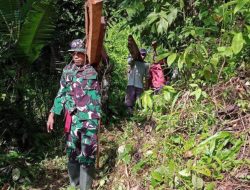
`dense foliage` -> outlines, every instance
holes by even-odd
[[[149,47],[152,41],[156,39],[161,46],[159,49],[164,52],[158,57],[166,57],[168,65],[179,69],[179,81],[163,88],[160,94],[155,95],[152,90],[146,91],[138,102],[138,106],[142,109],[134,116],[130,122],[121,124],[125,127],[125,134],[116,138],[119,144],[118,153],[118,165],[114,173],[106,182],[106,188],[123,189],[129,188],[156,189],[207,189],[245,187],[243,183],[248,181],[246,172],[249,168],[249,156],[244,149],[250,145],[244,140],[248,139],[249,121],[249,69],[249,11],[250,1],[208,1],[204,3],[200,1],[123,1],[122,5],[127,13],[126,22],[133,29],[134,33],[140,36],[145,45]],[[221,181],[231,180],[235,179],[231,185]],[[123,182],[124,177],[129,183]]]

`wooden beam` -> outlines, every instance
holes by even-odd
[[[104,27],[102,25],[101,18],[102,16],[103,0],[88,0],[85,5],[85,19],[86,39],[86,47],[88,59],[90,64],[99,64],[99,62],[101,58],[101,50],[104,36],[102,31]]]

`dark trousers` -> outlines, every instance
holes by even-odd
[[[142,88],[138,88],[134,86],[127,86],[125,101],[126,106],[129,108],[133,108],[137,99],[140,97],[143,92],[143,89]]]

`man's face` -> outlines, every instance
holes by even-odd
[[[74,63],[78,66],[83,65],[85,62],[85,54],[81,52],[73,52],[72,55]]]
[[[146,53],[141,52],[142,61],[143,60],[144,60],[146,56]]]

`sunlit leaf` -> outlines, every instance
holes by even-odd
[[[182,169],[184,170],[179,171],[179,174],[182,176],[187,177],[191,176],[191,174],[190,170],[186,169]]]
[[[241,51],[245,42],[243,38],[243,36],[241,32],[236,34],[235,34],[233,39],[232,44],[231,46],[234,53],[237,54]]]
[[[231,136],[231,133],[226,131],[221,131],[208,138],[200,143],[197,147],[201,147],[201,146],[205,145],[211,141],[217,139],[226,138]]]
[[[214,54],[210,60],[210,61],[214,66],[218,66],[217,65],[219,61],[219,57],[220,58],[218,54]]]
[[[209,177],[211,176],[211,172],[209,168],[205,166],[197,166],[193,168],[193,170],[200,174],[202,174]]]
[[[171,107],[171,112],[173,112],[174,107],[179,97],[181,92],[180,92],[176,95],[175,96],[172,102]]]
[[[200,99],[202,92],[203,91],[199,88],[197,89],[190,94],[192,97],[194,95],[196,97],[196,101],[198,101]]]
[[[152,179],[153,178],[156,180],[161,182],[162,180],[163,182],[163,178],[161,173],[157,171],[152,171],[154,172],[151,172]]]
[[[176,168],[175,161],[171,159],[168,164],[168,167],[169,175],[173,176],[176,170]]]
[[[236,155],[239,151],[241,147],[242,143],[242,140],[240,139],[238,139],[235,143],[233,147],[229,149],[224,150],[226,151],[221,152],[221,158],[222,160],[226,159],[230,159]]]
[[[176,8],[172,8],[171,10],[170,8],[170,12],[167,16],[167,19],[170,26],[176,18],[177,16],[177,9]]]
[[[167,86],[169,85],[163,87],[163,91],[167,91],[173,93],[177,92],[176,91],[172,86]]]
[[[13,181],[17,181],[20,177],[21,174],[20,169],[16,168],[12,170],[12,177]]]
[[[167,101],[170,101],[171,99],[171,94],[168,92],[164,92],[163,95],[164,95],[164,99]]]
[[[181,70],[183,69],[183,64],[184,62],[183,55],[181,55],[178,60],[178,69]]]
[[[238,0],[237,3],[237,4],[234,10],[234,14],[236,14],[239,10],[243,8],[245,4],[250,2],[249,0]]]
[[[226,47],[224,46],[220,47],[217,47],[217,50],[220,52],[224,52],[226,49]]]
[[[161,34],[167,31],[169,25],[168,21],[164,18],[160,18],[159,22],[156,24],[158,24],[157,28],[157,32],[160,34]]]
[[[172,64],[175,60],[177,56],[177,54],[175,53],[173,53],[168,57],[167,62],[168,66],[171,66]]]
[[[206,184],[205,189],[206,190],[214,190],[216,188],[216,184],[213,182]]]
[[[158,55],[157,54],[156,61],[157,62],[161,61],[161,60],[166,58],[167,56],[168,58],[169,52],[166,52]]]
[[[224,55],[229,57],[233,55],[233,51],[231,47],[227,47],[225,51],[224,50]]]
[[[195,88],[193,87],[198,87],[198,85],[196,84],[191,83],[191,84],[188,85],[192,87]]]
[[[184,8],[184,4],[185,5],[183,0],[180,0],[180,8],[183,9]]]
[[[202,189],[203,185],[204,187],[204,182],[202,178],[198,177],[195,175],[193,175],[192,178],[192,183],[195,189]]]

